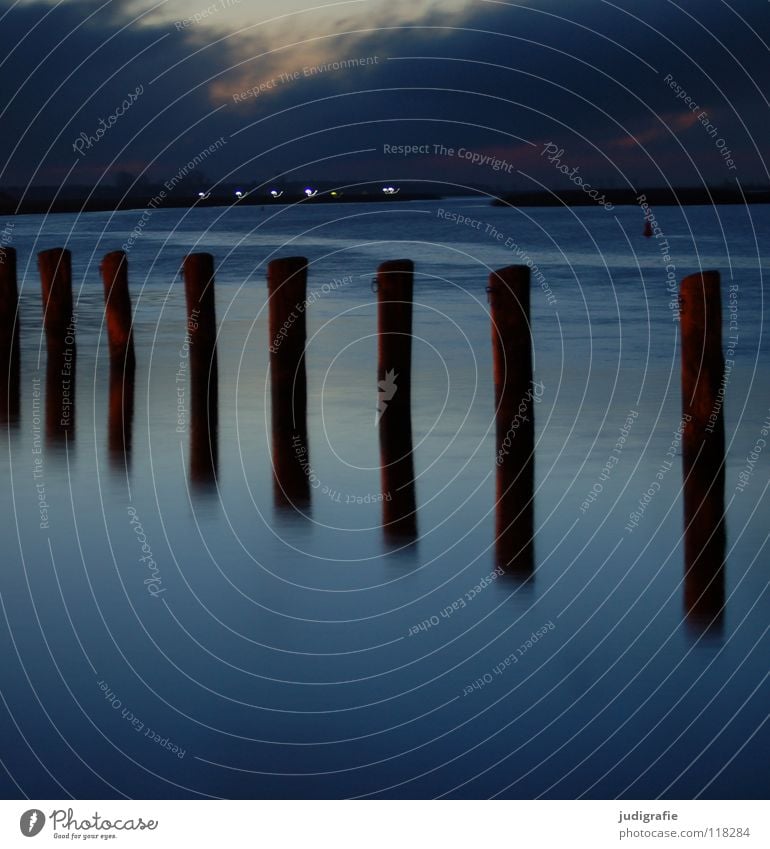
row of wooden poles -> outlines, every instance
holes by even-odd
[[[685,609],[690,621],[719,626],[724,604],[724,424],[719,391],[723,376],[720,273],[709,271],[685,277],[679,290],[682,349],[683,469],[685,521]],[[532,397],[532,338],[530,320],[530,272],[528,266],[510,266],[490,273],[488,291],[491,319],[496,427],[496,562],[508,571],[526,579],[533,574],[535,428],[532,402],[521,416],[521,404]],[[303,257],[278,258],[268,263],[272,449],[275,502],[304,512],[310,507],[310,456],[307,430],[306,335],[307,260]],[[383,527],[388,540],[402,544],[416,540],[418,534],[411,419],[411,382],[413,262],[403,259],[381,263],[377,272],[378,330],[377,385],[394,375],[397,389],[379,418]],[[215,485],[217,473],[217,375],[214,258],[206,252],[187,255],[182,265],[188,319],[190,387],[190,480],[197,486]],[[38,254],[47,352],[46,387],[46,433],[51,440],[74,435],[75,336],[70,252],[59,247]],[[104,289],[110,363],[109,442],[111,456],[126,461],[131,451],[135,362],[127,256],[121,251],[106,254],[100,266]],[[0,343],[8,378],[3,384],[2,412],[8,422],[18,421],[19,399],[18,299],[15,250],[6,247],[0,254]],[[516,421],[515,438],[511,438],[512,422]]]

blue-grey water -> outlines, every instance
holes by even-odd
[[[21,297],[20,422],[3,427],[0,730],[4,798],[345,797],[764,798],[768,792],[768,519],[769,352],[764,323],[766,278],[770,270],[770,210],[767,206],[654,210],[670,251],[666,262],[661,238],[644,239],[640,209],[498,209],[479,199],[403,203],[152,211],[128,250],[137,357],[132,445],[127,466],[108,451],[108,365],[99,260],[125,243],[143,211],[19,217],[12,222]],[[680,420],[679,333],[670,280],[710,267],[722,272],[725,352],[730,365],[724,400],[726,433],[724,613],[718,626],[706,628],[685,615],[681,452],[675,441]],[[495,457],[491,342],[486,287],[489,270],[530,260],[543,275],[532,283],[536,437],[534,573],[528,582],[495,571]],[[415,260],[412,418],[419,539],[399,546],[383,534],[376,403],[377,313],[371,282],[379,262],[401,256]],[[275,256],[305,255],[310,260],[307,365],[311,503],[304,516],[275,504],[271,455],[266,263]],[[186,326],[181,259],[196,249],[215,255],[219,390],[218,456],[215,485],[190,483],[190,411],[178,412]],[[71,249],[78,321],[75,431],[64,441],[45,437],[45,358],[36,252],[56,245]],[[629,517],[656,479],[660,484],[629,531]]]

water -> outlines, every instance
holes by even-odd
[[[721,270],[727,350],[730,286],[738,325],[724,407],[727,436],[725,609],[721,624],[709,629],[685,614],[681,459],[675,433],[680,422],[679,335],[659,239],[643,239],[638,208],[498,210],[477,199],[392,204],[153,211],[129,252],[137,357],[133,436],[128,468],[109,450],[107,353],[98,260],[124,242],[143,212],[20,217],[12,230],[19,257],[22,357],[20,423],[4,428],[3,468],[2,685],[3,790],[6,798],[211,797],[765,797],[769,787],[757,754],[768,749],[767,450],[762,448],[744,488],[739,477],[768,417],[764,281],[770,267],[770,209],[656,209],[677,279],[702,267]],[[495,455],[490,325],[485,287],[490,270],[529,259],[543,272],[532,288],[534,370],[543,392],[536,406],[535,570],[531,580],[495,572]],[[404,256],[416,261],[412,405],[419,539],[411,545],[383,534],[376,403],[376,296],[369,285],[380,260]],[[319,295],[308,311],[308,426],[313,486],[305,517],[275,504],[271,452],[265,264],[273,257],[298,254],[310,258],[309,291]],[[217,481],[191,480],[189,411],[178,421],[176,373],[184,365],[185,311],[180,262],[191,249],[215,254],[219,382]],[[77,383],[74,439],[52,440],[45,435],[45,361],[35,252],[58,244],[71,248],[77,303]],[[635,527],[625,527],[674,444],[673,459]],[[631,423],[611,471],[601,474],[629,417]]]

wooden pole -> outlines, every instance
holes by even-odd
[[[532,339],[529,313],[530,299],[530,270],[526,265],[504,267],[490,274],[488,292],[490,301],[496,428],[496,562],[499,567],[522,578],[529,578],[534,570],[534,407],[542,393],[532,380]]]
[[[409,410],[411,402],[411,362],[412,340],[413,284],[414,263],[408,259],[385,261],[379,267],[377,273],[378,319],[378,384],[397,380],[397,390],[392,399],[385,402]]]
[[[377,382],[378,392],[376,418],[379,428],[383,522],[383,529],[386,539],[396,544],[414,541],[418,535],[411,415],[411,364],[413,296],[413,261],[406,259],[383,262],[377,272],[378,318],[378,351]]]
[[[69,249],[55,248],[39,252],[38,257],[38,264],[41,281],[44,318],[44,326],[47,334],[65,335],[66,328],[71,324],[73,315],[71,256]]]
[[[16,250],[10,247],[0,248],[0,423],[13,425],[18,424],[20,405],[20,364],[18,314],[18,296],[16,262]]]
[[[55,248],[38,253],[38,262],[42,291],[42,299],[47,348],[46,383],[46,432],[49,439],[55,441],[65,438],[74,439],[75,431],[75,393],[76,359],[75,322],[73,310],[71,260],[70,250]]]
[[[275,504],[279,507],[292,507],[303,511],[310,503],[310,477],[312,470],[310,463],[307,428],[307,388],[305,363],[307,288],[307,259],[302,256],[274,259],[268,264],[267,279],[269,306],[269,340],[271,383],[271,407],[273,472]]]
[[[702,445],[707,444],[713,450],[724,452],[724,427],[722,411],[724,396],[724,360],[722,350],[722,330],[720,276],[717,271],[707,271],[685,277],[680,284],[680,322],[682,342],[682,407],[684,427],[683,446],[687,451],[699,453]]]
[[[112,251],[103,257],[100,267],[104,288],[106,319],[110,359],[108,435],[108,446],[111,462],[116,468],[127,469],[130,464],[134,403],[135,369],[135,356],[133,339],[131,303],[128,285],[128,261],[124,251]]]
[[[100,267],[104,287],[106,319],[111,360],[133,365],[135,359],[133,340],[131,304],[128,285],[128,265],[126,253],[122,251],[115,251],[106,254],[103,258]]]
[[[218,366],[217,362],[214,263],[213,256],[208,253],[195,253],[185,257],[182,269],[185,285],[191,396],[190,407],[191,422],[190,435],[190,479],[192,484],[201,489],[208,488],[216,483],[218,464]]]
[[[680,322],[682,342],[682,410],[683,432],[682,442],[685,536],[685,581],[684,606],[688,622],[700,630],[720,631],[722,625],[724,602],[724,562],[726,539],[724,520],[725,442],[723,408],[726,384],[722,346],[721,288],[719,272],[707,271],[685,277],[680,284]]]

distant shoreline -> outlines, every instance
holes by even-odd
[[[150,189],[147,194],[123,196],[109,195],[57,198],[53,196],[20,198],[0,194],[0,215],[5,216],[97,212],[111,212],[152,209],[189,209],[195,207],[210,207],[217,208],[243,206],[275,207],[296,204],[392,203],[413,201],[445,200],[447,196],[426,192],[401,192],[391,195],[323,192],[313,197],[306,197],[300,194],[286,193],[278,198],[252,193],[235,200],[230,193],[201,198],[197,196],[178,197],[167,204],[157,205]],[[753,189],[742,192],[731,187],[677,188],[622,189],[604,189],[600,190],[607,203],[613,206],[639,206],[639,197],[643,195],[650,206],[728,205],[763,204],[770,203],[770,189]],[[572,190],[505,193],[489,201],[492,206],[502,207],[591,207],[597,205],[595,200],[579,189]],[[468,193],[467,198],[490,198],[491,192]]]
[[[643,196],[647,203],[651,206],[728,205],[770,203],[770,189],[754,190],[744,190],[743,195],[738,189],[723,187],[676,187],[672,188],[649,188],[636,191],[629,189],[597,189],[607,203],[616,206],[639,206],[639,198]],[[548,192],[520,192],[508,193],[492,202],[495,206],[525,207],[588,206],[597,206],[597,202],[581,189]]]
[[[321,193],[312,197],[287,193],[277,199],[269,196],[249,194],[235,200],[231,194],[211,195],[206,198],[191,196],[175,198],[167,203],[158,203],[158,196],[150,191],[147,195],[80,197],[71,198],[35,197],[22,201],[6,196],[0,196],[0,215],[9,216],[19,215],[126,211],[151,209],[156,210],[187,209],[195,207],[216,208],[241,206],[276,207],[298,204],[388,203],[425,200],[442,200],[442,195],[429,193],[400,193],[392,195],[370,195]]]

